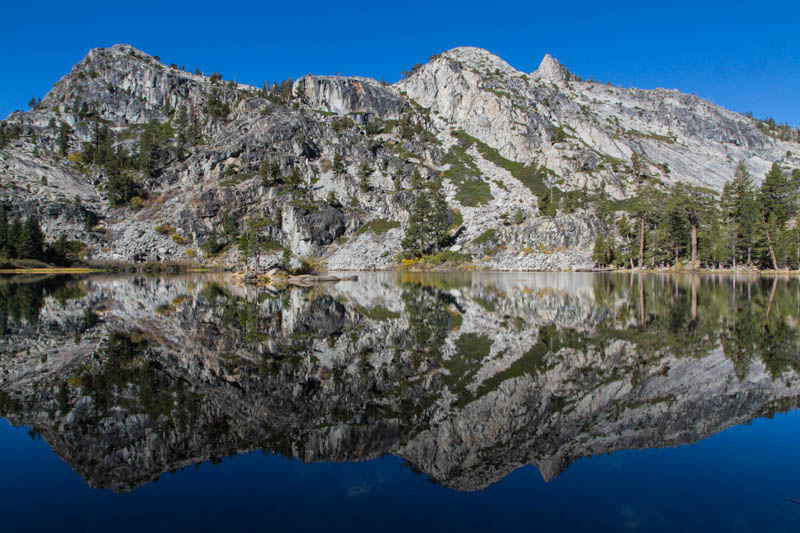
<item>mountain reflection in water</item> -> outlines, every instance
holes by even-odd
[[[438,275],[372,273],[332,286],[271,292],[227,285],[224,276],[6,279],[0,282],[0,416],[41,436],[90,486],[125,493],[188,465],[260,449],[307,462],[356,462],[392,454],[434,482],[459,491],[482,490],[525,464],[534,464],[546,481],[555,478],[576,459],[625,449],[654,448],[693,443],[729,427],[794,408],[800,396],[800,284],[795,280],[759,277],[584,274],[484,274]]]

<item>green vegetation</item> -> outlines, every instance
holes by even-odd
[[[405,258],[409,259],[440,250],[447,244],[449,238],[448,231],[451,225],[451,211],[445,200],[440,181],[434,181],[417,192],[416,199],[410,214],[408,223],[402,243]]]
[[[444,157],[442,162],[451,166],[441,175],[456,185],[457,189],[456,198],[462,205],[473,207],[480,205],[487,204],[492,198],[490,186],[483,179],[480,171],[472,158],[467,152],[472,143],[467,137],[458,136],[459,143],[453,145]]]
[[[71,264],[77,259],[80,252],[86,246],[82,242],[69,240],[62,234],[53,242],[49,244],[45,241],[45,236],[41,228],[39,217],[32,215],[24,219],[20,217],[9,220],[4,208],[0,205],[0,258],[22,265],[24,261],[38,262],[38,266],[46,266],[45,263],[61,266],[66,266]],[[32,262],[31,266],[37,264]]]
[[[379,305],[370,309],[356,305],[357,310],[368,319],[378,321],[395,320],[400,318],[402,314],[391,311]]]
[[[566,133],[563,128],[555,125],[552,125],[551,141],[554,145],[567,139],[568,135]]]
[[[506,170],[517,179],[539,198],[539,211],[544,216],[555,216],[554,202],[558,202],[563,194],[557,187],[549,188],[545,182],[549,172],[546,167],[534,164],[526,165],[504,158],[498,151],[461,130],[455,130],[450,133],[457,138],[459,149],[455,154],[461,153],[468,158],[470,157],[465,153],[474,144],[484,159],[491,162],[497,166]],[[472,166],[475,172],[478,171],[473,162]],[[449,153],[444,162],[448,162]]]
[[[374,219],[362,225],[355,233],[357,235],[370,231],[377,234],[385,233],[391,229],[398,228],[401,226],[400,222],[381,218],[377,219]]]
[[[772,137],[785,141],[800,142],[800,128],[791,126],[785,123],[778,123],[772,118],[765,119],[755,119],[757,127],[764,133]],[[751,113],[746,114],[751,118],[753,118]]]
[[[596,240],[593,255],[597,265],[608,265],[648,267],[676,266],[686,263],[692,266],[733,267],[744,265],[774,269],[800,267],[800,198],[796,192],[800,186],[800,172],[794,171],[790,177],[775,163],[757,189],[743,163],[737,166],[732,180],[725,184],[721,196],[707,189],[679,184],[671,188],[663,187],[643,170],[643,166],[635,157],[632,165],[639,178],[636,195],[629,202],[615,206],[626,211],[615,220],[618,238],[604,236]],[[608,205],[602,211],[609,212]]]
[[[224,100],[221,91],[216,88],[212,88],[207,95],[205,105],[205,111],[214,119],[226,121],[231,111],[230,105]]]
[[[486,230],[473,240],[473,244],[479,245],[494,242],[496,238],[496,229],[491,228]]]
[[[355,123],[351,118],[347,117],[341,117],[343,118],[336,119],[332,121],[331,126],[334,131],[338,132],[346,130],[351,130],[355,127]]]
[[[263,84],[262,88],[259,92],[259,97],[264,98],[276,105],[287,105],[292,100],[292,89],[294,82],[292,78],[280,82],[270,84],[269,80]],[[303,87],[299,85],[297,97],[301,100],[305,97]]]

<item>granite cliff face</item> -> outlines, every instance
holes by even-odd
[[[470,255],[476,265],[494,269],[567,269],[590,266],[590,251],[596,235],[609,231],[589,205],[544,216],[540,206],[549,189],[623,199],[632,194],[631,156],[639,153],[648,172],[666,183],[685,182],[720,190],[741,159],[758,179],[774,161],[789,169],[800,167],[800,145],[766,135],[754,120],[679,91],[626,89],[580,81],[548,54],[534,73],[522,73],[488,52],[475,48],[457,48],[436,56],[393,86],[365,78],[309,75],[267,90],[182,71],[125,44],[91,51],[31,111],[11,113],[5,124],[18,134],[0,152],[0,202],[13,216],[38,212],[52,240],[61,232],[88,245],[88,259],[134,261],[185,259],[230,263],[240,259],[233,242],[248,220],[269,244],[262,262],[278,258],[286,247],[295,258],[317,256],[334,269],[387,268],[395,264],[416,189],[442,174],[447,202],[457,212],[451,232],[453,249]],[[116,170],[84,156],[110,136],[110,149],[127,163],[120,173],[137,183],[137,201],[111,208],[108,199]]]
[[[480,490],[521,466],[534,464],[549,481],[579,458],[624,449],[661,447],[692,443],[731,426],[797,406],[800,395],[796,286],[774,281],[615,277],[571,274],[442,277],[362,273],[360,281],[325,289],[259,294],[232,286],[215,277],[139,278],[87,278],[77,283],[52,281],[4,284],[2,355],[0,359],[0,416],[33,429],[92,486],[127,492],[182,467],[260,448],[306,461],[362,461],[393,453],[436,482],[457,490]],[[730,303],[751,298],[747,310]]]

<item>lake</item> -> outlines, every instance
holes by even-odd
[[[5,278],[0,281],[0,503],[4,531],[278,530],[417,531],[798,531],[800,521],[800,465],[795,453],[800,439],[800,283],[794,279],[721,275],[546,273],[469,274],[360,273],[359,280],[312,288],[260,289],[232,285],[224,275]]]

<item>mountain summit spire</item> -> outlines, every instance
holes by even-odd
[[[553,58],[550,54],[546,54],[542,60],[537,70],[532,73],[532,75],[539,78],[556,82],[565,82],[573,78],[570,73],[557,59]]]

